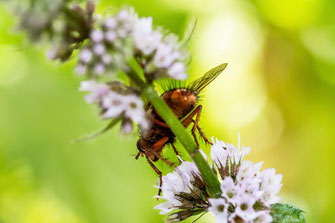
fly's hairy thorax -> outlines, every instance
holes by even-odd
[[[161,96],[171,109],[178,118],[178,119],[182,119],[183,118],[194,109],[198,101],[198,99],[194,92],[191,91],[187,89],[174,89],[166,92]]]

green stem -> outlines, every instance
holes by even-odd
[[[221,194],[220,183],[207,162],[203,157],[200,152],[196,152],[197,146],[194,140],[181,124],[181,123],[170,109],[163,99],[157,94],[152,85],[146,83],[133,71],[127,72],[128,76],[141,88],[143,94],[151,103],[155,109],[164,120],[170,128],[174,134],[179,140],[191,157],[198,168],[204,180],[208,187],[209,191],[212,195],[219,198]]]

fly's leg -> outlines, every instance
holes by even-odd
[[[175,144],[171,143],[172,146],[174,151],[177,156],[177,157],[181,164],[183,162],[182,158],[180,156],[178,151],[174,145]]]
[[[147,161],[154,170],[159,176],[160,181],[158,195],[159,197],[161,194],[162,190],[161,188],[163,183],[162,178],[162,173],[152,162],[149,158],[147,154],[145,156]],[[159,200],[159,198],[156,199]]]
[[[160,151],[162,149],[169,139],[166,135],[165,137],[164,137],[160,139],[150,148],[149,147],[149,151],[153,154],[158,158],[165,162],[167,164],[172,167],[175,167],[175,164],[171,162],[167,159],[165,158],[158,152],[156,151]]]
[[[149,102],[145,105],[145,109],[144,107],[145,111],[148,111],[150,109],[151,105],[151,103]]]
[[[136,161],[138,159],[141,154],[141,152],[137,152],[139,153],[135,156]]]
[[[200,125],[196,125],[196,127],[201,136],[204,140],[205,142],[211,145],[213,145],[213,143],[208,140],[208,139],[202,130],[199,126]],[[194,123],[195,123],[194,119],[193,122]]]
[[[198,110],[196,114],[196,118],[194,122],[194,124],[192,128],[192,134],[197,144],[199,150],[199,144],[196,138],[195,131],[199,121],[202,108],[202,107],[200,104],[197,108],[197,110]],[[192,120],[193,122],[193,119]]]
[[[164,162],[168,165],[172,167],[176,167],[176,165],[167,159],[165,158],[157,152],[152,149],[148,150],[151,152],[158,158]]]
[[[190,114],[182,121],[182,125],[186,128],[193,122],[194,123],[191,131],[192,135],[197,146],[197,148],[191,156],[193,157],[198,153],[199,149],[199,143],[195,133],[196,129],[197,129],[201,136],[207,144],[208,143],[212,145],[212,144],[205,135],[202,130],[199,126],[198,124],[200,117],[202,109],[202,105],[199,105],[193,110],[191,114]],[[164,122],[154,118],[153,121],[156,124],[163,127],[168,128],[170,127]],[[173,144],[172,143],[174,151],[177,155],[179,160],[179,154]],[[195,120],[193,120],[193,117],[196,116]]]
[[[193,157],[198,153],[199,149],[199,145],[198,141],[196,137],[195,130],[197,127],[199,121],[202,108],[202,106],[200,105],[196,107],[196,109],[194,109],[192,113],[187,116],[182,122],[182,123],[185,129],[186,128],[193,122],[195,123],[194,124],[192,128],[192,134],[194,139],[197,146],[196,150],[190,155]],[[194,121],[193,118],[195,116],[196,116],[196,120]]]
[[[169,128],[169,127],[166,123],[155,118],[154,117],[152,121],[156,124],[162,127]]]
[[[185,118],[184,119],[182,122],[182,125],[185,127],[183,128],[187,128],[193,121],[194,123],[193,117],[199,113],[199,110],[201,113],[201,110],[202,106],[200,105],[198,106]]]

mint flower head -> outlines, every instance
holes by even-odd
[[[163,177],[162,194],[160,198],[167,201],[158,205],[154,208],[161,210],[160,214],[165,214],[170,213],[168,216],[168,221],[181,221],[192,216],[207,212],[211,212],[216,218],[218,223],[270,223],[273,219],[270,213],[270,205],[277,203],[280,199],[277,195],[281,188],[282,174],[276,174],[275,169],[269,169],[261,170],[262,162],[256,163],[249,161],[244,161],[244,156],[249,153],[250,149],[249,147],[236,148],[235,146],[216,139],[211,148],[211,158],[215,166],[212,170],[218,173],[219,180],[221,181],[221,196],[216,198],[212,197],[207,193],[208,189],[195,165],[189,162],[184,162],[172,172]]]
[[[133,56],[139,61],[147,76],[152,80],[163,77],[170,77],[174,79],[186,79],[187,77],[185,64],[182,62],[187,58],[186,53],[182,50],[177,37],[172,34],[165,35],[161,28],[155,29],[152,23],[152,17],[147,17],[139,18],[132,8],[121,10],[113,16],[104,19],[99,26],[95,27],[90,33],[89,42],[86,47],[81,50],[79,59],[76,71],[81,75],[85,74],[102,75],[108,72],[112,73],[120,69],[125,69],[125,63],[128,57]],[[123,58],[123,63],[120,63],[120,58]]]
[[[117,119],[119,118],[123,120],[122,130],[126,133],[130,133],[133,128],[133,122],[137,123],[141,128],[142,130],[146,130],[150,127],[150,123],[146,113],[143,107],[144,105],[142,101],[139,96],[130,89],[129,89],[120,82],[99,83],[95,81],[91,80],[92,81],[82,81],[81,84],[80,90],[90,92],[85,97],[86,102],[92,104],[92,103],[97,105],[101,111],[102,117],[105,119]]]
[[[209,207],[208,201],[209,196],[206,191],[206,187],[204,182],[197,168],[194,163],[188,162],[186,161],[176,168],[174,172],[170,173],[163,177],[162,196],[154,196],[167,201],[154,207],[154,209],[159,209],[161,214],[166,214],[175,211],[171,214],[169,214],[168,221],[181,221],[191,216],[196,215],[207,210]]]
[[[79,58],[75,70],[76,73],[81,76],[86,76],[91,80],[82,82],[80,90],[90,92],[85,98],[88,103],[95,103],[100,108],[103,119],[115,119],[120,118],[122,121],[122,128],[124,132],[130,133],[133,128],[133,123],[137,123],[141,130],[145,132],[150,126],[150,118],[144,109],[144,102],[142,102],[140,97],[141,93],[136,86],[131,86],[120,81],[114,81],[118,79],[117,74],[121,72],[126,73],[131,69],[128,63],[130,58],[135,58],[136,62],[142,67],[145,77],[150,83],[159,78],[167,77],[180,80],[187,78],[185,62],[187,55],[178,42],[178,38],[172,34],[167,34],[160,28],[154,28],[151,17],[139,18],[132,8],[128,9],[122,9],[113,16],[103,18],[101,22],[90,31],[87,43],[83,45],[79,51]],[[113,81],[113,86],[109,83]]]
[[[39,7],[35,5],[21,5],[19,12],[21,19],[21,28],[34,35],[36,40],[49,40],[53,46],[47,53],[49,59],[65,62],[76,56],[78,60],[74,70],[78,75],[88,79],[82,82],[80,90],[90,92],[85,98],[87,103],[96,104],[103,119],[114,121],[121,121],[122,130],[128,133],[132,132],[134,123],[138,124],[143,133],[150,128],[151,121],[144,108],[146,101],[142,101],[142,93],[140,87],[131,80],[125,82],[124,75],[131,79],[134,71],[132,64],[136,63],[142,70],[145,79],[148,84],[152,84],[156,80],[162,78],[169,78],[179,80],[187,79],[186,68],[186,62],[189,56],[176,36],[160,27],[154,27],[152,17],[139,17],[131,6],[119,10],[112,15],[103,16],[96,14],[94,1],[88,1],[84,4],[75,3],[71,1],[57,0],[54,7],[44,4]],[[35,14],[41,14],[40,19],[35,19]],[[44,9],[48,13],[41,13]]]

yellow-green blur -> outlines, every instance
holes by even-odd
[[[230,63],[224,73],[210,85],[202,95],[203,112],[200,123],[206,134],[237,145],[237,135],[241,133],[241,145],[251,146],[251,152],[246,158],[255,162],[264,161],[264,168],[274,168],[283,175],[282,202],[290,203],[304,210],[308,223],[335,223],[335,12],[335,2],[331,0],[250,0],[150,0],[124,1],[100,0],[97,9],[100,13],[116,10],[119,6],[132,5],[140,16],[153,16],[154,24],[164,26],[181,36],[187,24],[197,17],[198,23],[190,45],[192,56],[189,72],[192,80],[211,68],[224,62]],[[16,32],[14,28],[17,20],[8,7],[0,4],[0,223],[150,223],[163,222],[163,217],[153,207],[159,202],[152,198],[158,191],[152,186],[159,180],[144,158],[135,161],[137,134],[124,136],[115,129],[90,142],[72,143],[73,140],[102,128],[106,123],[99,120],[97,111],[94,106],[86,104],[83,98],[84,93],[78,91],[80,80],[72,71],[73,62],[62,64],[49,61],[44,54],[50,46],[30,44],[24,33]],[[214,217],[207,213],[198,223],[215,223]],[[201,145],[205,152],[209,155],[209,147]],[[159,162],[159,167],[167,172],[167,167]]]

